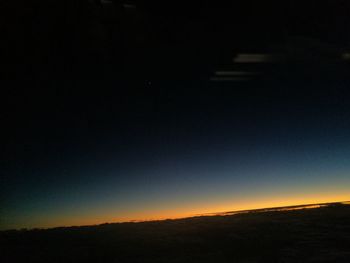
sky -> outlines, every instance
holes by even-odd
[[[350,161],[349,109],[346,104],[346,89],[327,89],[327,82],[322,90],[314,86],[304,90],[288,88],[301,82],[295,81],[282,87],[264,87],[269,81],[240,85],[236,90],[189,81],[167,84],[161,81],[151,85],[137,83],[129,89],[120,92],[82,91],[76,92],[57,90],[51,93],[46,90],[40,90],[9,94],[10,103],[5,121],[12,128],[6,138],[2,172],[1,229],[67,226],[183,217],[206,213],[279,206],[349,200]]]
[[[342,201],[350,201],[350,125],[348,53],[338,42],[349,40],[338,11],[337,19],[323,23],[328,6],[315,13],[314,6],[302,10],[290,9],[286,16],[264,3],[252,10],[250,3],[239,12],[235,3],[228,4],[233,8],[206,6],[200,13],[196,3],[185,9],[175,1],[176,11],[165,14],[164,8],[129,8],[121,22],[104,26],[91,7],[73,10],[63,17],[59,0],[56,8],[28,9],[16,4],[16,16],[9,12],[6,17],[25,17],[30,23],[12,23],[9,27],[6,62],[9,70],[1,96],[0,177],[0,229],[40,228],[186,217],[200,214],[269,207]],[[250,61],[263,52],[263,58],[279,51],[291,59],[291,63],[253,63],[241,64],[248,54]],[[234,79],[238,72],[256,72],[246,81],[219,82],[228,70]]]

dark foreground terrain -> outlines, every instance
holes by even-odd
[[[106,224],[97,226],[60,228],[46,230],[16,231],[9,231],[1,232],[1,262],[151,262],[350,262],[350,206],[343,204],[331,204],[320,208],[285,211],[258,211],[226,216],[207,216],[176,220],[171,220],[137,223]]]

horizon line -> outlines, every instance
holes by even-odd
[[[91,227],[95,227],[112,224],[144,223],[155,222],[167,221],[172,220],[181,220],[202,217],[225,216],[229,216],[253,212],[260,213],[274,211],[288,211],[306,209],[311,209],[320,208],[334,204],[346,205],[350,205],[350,200],[348,201],[325,202],[321,203],[312,203],[296,205],[281,206],[277,206],[261,208],[257,208],[241,210],[237,210],[220,212],[215,212],[199,214],[195,214],[190,216],[179,217],[159,219],[132,220],[119,222],[106,222],[97,224],[77,225],[64,226],[50,227],[38,227],[28,228],[24,227],[15,229],[16,228],[0,230],[0,232],[19,231],[47,230],[57,229],[62,228],[70,228]]]

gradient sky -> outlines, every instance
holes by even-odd
[[[274,206],[349,200],[350,172],[350,110],[348,106],[348,81],[336,79],[292,79],[292,73],[289,79],[269,79],[233,86],[209,85],[205,82],[178,81],[170,84],[166,81],[118,83],[118,88],[109,90],[90,89],[95,83],[83,82],[80,89],[58,88],[8,92],[6,109],[3,119],[8,131],[2,136],[3,146],[1,172],[1,229],[64,226],[180,217],[205,213]]]

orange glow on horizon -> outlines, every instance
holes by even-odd
[[[97,225],[107,223],[137,222],[185,218],[202,215],[217,214],[224,212],[259,209],[268,208],[290,206],[295,206],[309,204],[317,204],[337,202],[347,203],[350,198],[349,194],[331,195],[326,195],[318,196],[310,194],[309,196],[282,198],[262,198],[258,201],[249,199],[243,200],[239,202],[235,202],[231,200],[225,203],[215,204],[204,203],[198,204],[193,204],[193,208],[179,207],[167,210],[163,209],[155,210],[150,209],[143,211],[137,211],[121,217],[117,217],[107,213],[89,216],[85,216],[84,219],[76,217],[69,216],[58,218],[52,221],[48,219],[40,226],[43,228],[49,228],[63,226],[72,226]]]

